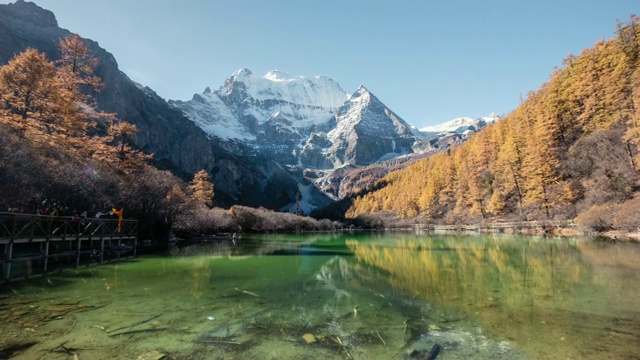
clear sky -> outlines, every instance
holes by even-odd
[[[297,76],[324,75],[335,78],[349,94],[362,84],[411,125],[422,126],[439,123],[463,116],[478,117],[493,113],[506,114],[517,107],[521,97],[538,88],[568,53],[576,54],[600,39],[613,37],[617,19],[627,20],[632,13],[640,13],[640,2],[636,0],[384,0],[52,0],[33,0],[39,5],[54,12],[60,26],[95,41],[115,56],[121,69],[133,79],[153,89],[164,98],[185,100],[209,87],[216,89],[237,69],[245,67],[260,75],[272,70],[281,70]]]

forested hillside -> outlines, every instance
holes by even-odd
[[[541,88],[529,94],[519,107],[502,120],[475,135],[466,143],[446,153],[439,154],[382,178],[378,190],[356,198],[346,217],[391,221],[402,219],[447,223],[463,223],[497,220],[567,219],[577,217],[583,224],[602,230],[609,228],[636,228],[640,223],[636,215],[640,205],[636,197],[638,190],[638,148],[640,138],[640,18],[632,15],[629,22],[618,24],[616,38],[600,41],[577,56],[569,55]]]
[[[99,62],[81,37],[72,35],[57,42],[57,57],[51,60],[43,53],[31,47],[17,54],[5,65],[0,67],[0,180],[0,211],[9,211],[69,216],[85,212],[91,214],[124,208],[126,218],[134,218],[140,221],[140,237],[165,240],[170,231],[197,235],[222,231],[253,231],[330,228],[336,225],[330,222],[320,222],[290,214],[283,214],[237,206],[228,210],[213,208],[214,188],[209,174],[203,170],[195,174],[194,179],[188,184],[168,171],[161,171],[153,166],[152,156],[141,152],[131,145],[139,129],[114,114],[101,111],[96,106],[95,96],[102,89],[102,80],[93,73]]]

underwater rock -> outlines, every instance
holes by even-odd
[[[428,352],[424,351],[419,351],[412,348],[407,351],[403,358],[406,359],[410,359],[431,360],[435,360],[442,349],[441,345],[435,343]]]
[[[136,360],[161,360],[166,359],[166,355],[154,350],[154,351],[149,352],[142,355],[138,356]]]
[[[430,351],[426,354],[425,359],[428,360],[435,360],[439,353],[441,349],[441,346],[438,344],[434,344]]]
[[[409,349],[406,354],[408,358],[413,358],[417,357],[420,353],[420,352],[414,349]]]

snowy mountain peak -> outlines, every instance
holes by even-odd
[[[420,132],[430,134],[434,133],[455,132],[461,133],[472,128],[476,130],[480,127],[484,127],[485,125],[490,123],[494,123],[499,120],[499,116],[493,113],[488,116],[474,119],[469,117],[463,117],[457,118],[447,122],[436,125],[424,127],[419,129]],[[479,122],[485,123],[478,126]]]
[[[336,111],[349,97],[336,81],[326,76],[317,76],[309,78],[301,76],[292,76],[285,72],[274,70],[261,77],[256,75],[248,69],[242,68],[232,74],[218,90],[205,89],[204,93],[195,95],[190,102],[172,101],[172,105],[180,109],[192,120],[212,136],[229,140],[234,139],[244,142],[251,147],[258,149],[268,148],[283,152],[291,156],[292,149],[312,131],[329,131]]]
[[[242,82],[247,79],[254,77],[255,77],[254,73],[250,70],[246,68],[241,68],[233,73],[231,76],[234,81],[237,81]]]
[[[244,68],[235,72],[216,93],[222,96],[232,96],[237,97],[235,101],[261,102],[266,101],[284,101],[291,104],[325,108],[334,111],[348,99],[348,95],[335,80],[325,76],[317,76],[310,78],[302,76],[292,76],[283,71],[273,70],[261,77],[257,76],[248,69]]]
[[[272,70],[267,73],[264,77],[266,79],[277,82],[286,81],[293,81],[295,78],[292,77],[286,72],[276,70]],[[304,76],[299,78],[304,79]]]
[[[494,123],[500,120],[500,116],[495,113],[491,113],[489,116],[483,117],[482,118],[485,122],[490,123]]]
[[[368,90],[363,85],[359,88],[343,106],[336,112],[336,127],[326,135],[331,145],[322,152],[334,169],[348,164],[363,165],[409,153],[412,145],[416,139],[412,133],[409,125],[392,111]],[[311,151],[309,142],[303,151]]]
[[[348,101],[353,104],[357,103],[367,107],[369,103],[370,103],[372,98],[376,100],[378,99],[368,90],[368,89],[361,85],[351,96]]]

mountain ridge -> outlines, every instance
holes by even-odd
[[[171,105],[180,110],[212,137],[222,142],[243,144],[244,148],[267,156],[289,165],[296,165],[303,168],[334,169],[348,164],[368,165],[378,161],[413,153],[420,153],[438,148],[440,146],[424,146],[422,139],[435,138],[449,131],[477,130],[498,119],[486,117],[486,121],[471,119],[455,129],[445,129],[441,131],[423,132],[411,126],[362,85],[352,94],[346,93],[335,79],[320,75],[311,77],[293,76],[284,71],[272,70],[260,77],[248,68],[240,68],[231,74],[218,89],[213,91],[208,86],[203,93],[194,94],[190,101],[168,100]]]

